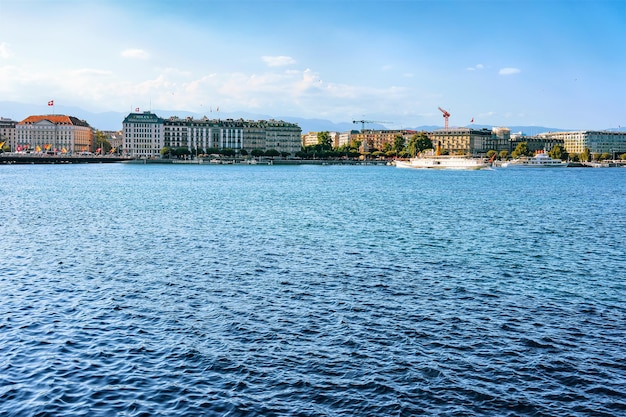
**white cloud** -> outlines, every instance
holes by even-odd
[[[10,58],[13,54],[11,50],[6,42],[2,42],[1,44],[0,42],[0,58],[6,59]]]
[[[149,53],[143,50],[139,49],[127,49],[121,52],[121,57],[136,59],[147,59],[150,57]]]
[[[511,75],[516,74],[521,72],[521,70],[517,68],[506,67],[508,68],[504,68],[500,69],[499,74],[500,75]]]
[[[288,56],[261,56],[262,60],[270,67],[285,66],[297,63],[294,59]]]
[[[470,71],[481,70],[485,67],[481,64],[474,65],[476,66],[466,68],[466,70]]]

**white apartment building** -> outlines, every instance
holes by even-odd
[[[11,151],[15,151],[16,126],[17,122],[13,120],[8,118],[0,117],[0,144],[5,144],[1,147],[7,150],[7,148]]]
[[[563,141],[564,147],[567,152],[571,154],[580,154],[587,148],[592,154],[596,153],[600,154],[604,153],[608,153],[614,156],[626,153],[626,132],[600,131],[572,131],[568,132],[549,132],[536,135],[541,138],[556,139]]]
[[[164,120],[152,113],[147,111],[142,113],[131,113],[123,120],[123,148],[122,152],[126,155],[138,158],[149,158],[159,156],[161,150],[164,146]]]
[[[294,154],[301,149],[301,128],[296,124],[273,120],[265,121],[238,120],[228,119],[224,120],[204,118],[200,119],[171,117],[167,119],[162,119],[150,112],[132,113],[124,119],[124,152],[130,156],[143,158],[158,157],[163,147],[188,149],[193,153],[203,153],[208,152],[212,149],[252,150],[257,149],[263,150],[274,149],[280,152]]]

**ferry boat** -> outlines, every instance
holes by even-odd
[[[567,162],[559,159],[554,159],[545,153],[539,153],[533,157],[524,157],[520,158],[507,162],[502,163],[501,167],[512,167],[535,168],[554,168],[567,167]]]
[[[438,155],[431,155],[427,156],[420,156],[412,158],[408,161],[395,160],[395,164],[397,168],[433,169],[462,170],[478,170],[490,167],[490,165],[488,161],[482,158],[474,158],[458,156]]]

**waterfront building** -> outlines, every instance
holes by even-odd
[[[85,121],[72,116],[62,115],[34,115],[27,118],[16,124],[16,128],[15,151],[29,150],[32,152],[67,152],[72,153],[89,152],[93,152],[94,138],[94,131],[89,124]]]
[[[163,120],[155,114],[148,111],[141,113],[131,113],[123,120],[123,153],[127,155],[139,158],[152,158],[160,155],[160,151],[164,146],[164,125]]]
[[[318,140],[317,136],[318,132],[310,132],[302,135],[302,147],[313,146],[318,144]]]
[[[350,142],[355,142],[357,141],[361,143],[360,150],[362,152],[369,152],[375,150],[382,151],[386,145],[394,145],[396,137],[401,136],[405,139],[405,143],[417,132],[410,130],[364,130],[360,131],[353,131],[350,135]]]
[[[123,132],[121,131],[103,131],[107,139],[111,146],[112,150],[117,151],[122,149],[123,147]]]
[[[17,122],[13,120],[8,118],[0,117],[0,144],[4,144],[1,148],[5,149],[9,149],[9,151],[15,151],[16,130],[16,126]]]
[[[454,127],[456,128],[442,129],[426,133],[432,142],[434,147],[440,146],[442,149],[447,150],[450,154],[479,155],[484,154],[490,150],[500,151],[509,148],[508,140],[504,139],[505,135],[502,131],[499,136],[490,129],[474,129],[462,127]]]
[[[238,119],[209,119],[205,117],[200,119],[171,117],[167,119],[163,119],[150,112],[130,113],[123,122],[124,152],[133,157],[148,158],[159,156],[162,148],[184,148],[195,154],[201,154],[213,149],[231,149],[237,152],[243,150],[250,151],[256,149],[265,151],[271,149],[290,154],[294,154],[301,149],[301,130],[298,125],[272,119],[268,121],[257,121]]]
[[[557,137],[531,136],[517,135],[511,139],[509,149],[509,153],[513,152],[516,148],[519,143],[525,142],[529,151],[535,153],[542,151],[549,152],[556,145],[564,146],[563,140]]]
[[[351,141],[351,134],[355,131],[349,131],[345,132],[339,133],[338,138],[337,147],[341,147],[343,146],[350,145]]]
[[[317,145],[319,140],[318,137],[319,132],[309,132],[308,134],[302,135],[302,146],[304,147]],[[336,148],[342,146],[340,138],[342,136],[337,132],[331,131],[327,131],[328,134],[331,141],[331,147]],[[344,143],[348,143],[347,139]]]
[[[613,159],[626,152],[626,132],[606,131],[569,131],[565,132],[549,132],[536,135],[540,138],[547,140],[557,140],[563,143],[565,150],[571,154],[578,154],[583,153],[587,148],[593,154],[601,154],[606,153],[610,154]]]

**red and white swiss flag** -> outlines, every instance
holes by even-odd
[[[48,100],[48,106],[54,106],[54,100],[50,100],[49,102]]]

